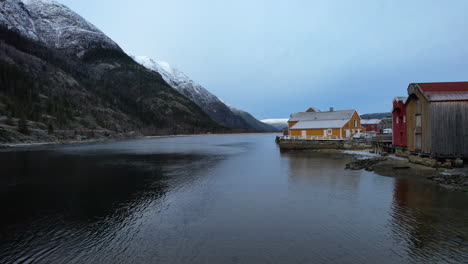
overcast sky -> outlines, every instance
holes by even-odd
[[[391,111],[391,100],[396,96],[405,95],[408,84],[412,82],[468,81],[468,0],[437,1],[425,0],[333,1],[289,0],[285,1],[263,0],[240,0],[230,1],[208,0],[59,0],[94,24],[120,45],[128,53],[134,55],[145,55],[158,60],[164,60],[185,73],[227,103],[251,113],[259,119],[288,117],[293,112],[303,111],[312,106],[324,110],[332,106],[336,109],[356,109],[361,113]]]

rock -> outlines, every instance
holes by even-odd
[[[413,163],[422,165],[432,167],[436,167],[437,163],[438,162],[434,159],[429,158],[425,158],[413,155],[411,155],[407,158],[409,158],[409,161]]]
[[[356,170],[365,169],[368,171],[372,171],[374,170],[373,165],[374,165],[382,161],[388,160],[386,159],[388,158],[376,157],[375,158],[365,159],[359,159],[355,160],[348,164],[346,164],[346,169]]]
[[[455,161],[454,159],[453,166],[453,167],[460,168],[462,168],[464,164],[463,165],[463,160],[459,158],[458,157]]]

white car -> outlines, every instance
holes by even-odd
[[[370,131],[366,132],[365,138],[366,137],[367,138],[371,138],[377,136],[377,133],[374,131]]]
[[[351,138],[356,139],[364,139],[366,135],[363,133],[357,133]]]
[[[382,134],[392,134],[392,129],[390,128],[386,128],[388,129],[383,129]]]

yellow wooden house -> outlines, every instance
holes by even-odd
[[[335,111],[331,110],[326,112],[301,112],[292,114],[288,122],[289,135],[295,137],[307,139],[345,139],[350,138],[356,134],[365,132],[365,129],[361,125],[361,119],[356,110],[345,110]]]

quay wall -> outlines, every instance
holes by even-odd
[[[281,150],[300,150],[323,149],[327,149],[350,150],[357,150],[368,149],[372,147],[365,142],[354,141],[348,140],[309,140],[293,139],[295,140],[289,139],[280,139],[277,141]]]

